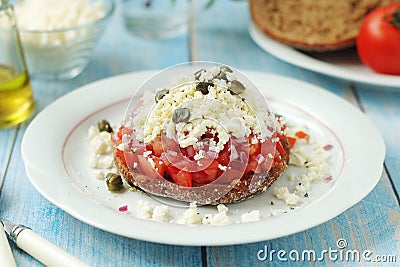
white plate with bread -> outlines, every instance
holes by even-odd
[[[302,68],[330,76],[353,82],[371,85],[368,87],[378,89],[382,87],[400,88],[400,76],[380,74],[372,71],[362,64],[358,56],[355,48],[349,48],[344,50],[327,52],[304,52],[284,44],[271,38],[264,33],[252,22],[249,27],[249,32],[252,39],[264,50],[274,56],[286,62]]]
[[[339,97],[323,89],[301,81],[261,72],[245,72],[257,85],[270,102],[274,111],[297,123],[307,126],[311,135],[318,139],[326,139],[332,146],[332,154],[328,169],[333,176],[318,184],[302,199],[300,204],[290,207],[272,195],[273,188],[258,196],[238,203],[226,205],[231,223],[226,225],[181,224],[177,221],[188,208],[181,205],[169,205],[171,218],[169,222],[142,219],[137,216],[138,208],[137,203],[142,200],[156,206],[161,204],[160,200],[145,194],[128,190],[121,193],[112,193],[108,191],[104,181],[94,177],[93,170],[88,165],[89,150],[87,136],[88,128],[105,118],[114,126],[120,123],[133,93],[144,81],[156,72],[144,71],[114,77],[88,84],[62,97],[45,108],[29,125],[23,138],[21,151],[27,174],[32,184],[43,196],[63,210],[80,220],[90,225],[119,235],[158,243],[199,246],[228,245],[255,242],[277,238],[305,230],[330,220],[354,205],[367,195],[379,181],[382,172],[385,149],[383,140],[378,130],[364,114]],[[260,213],[259,221],[240,223],[241,215],[258,209]],[[218,213],[215,206],[199,206],[198,211],[201,215]],[[291,180],[284,173],[275,186],[290,186]]]

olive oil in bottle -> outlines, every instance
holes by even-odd
[[[22,72],[20,72],[8,66],[0,65],[0,128],[8,127],[19,123],[27,119],[32,113],[34,109],[34,100],[29,77],[26,70]]]

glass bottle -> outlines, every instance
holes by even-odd
[[[8,127],[20,123],[29,118],[33,111],[35,105],[30,81],[19,36],[18,30],[13,8],[8,0],[1,0],[0,9],[0,128]]]

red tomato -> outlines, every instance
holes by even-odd
[[[361,25],[357,40],[357,49],[359,57],[364,64],[379,73],[392,74],[400,75],[400,3],[398,2],[386,6],[380,7],[374,10],[366,16]]]
[[[226,148],[220,152],[218,156],[218,162],[223,165],[226,166],[229,164],[230,160],[230,150],[229,152]]]
[[[252,171],[259,174],[260,170],[258,162],[254,159],[256,158],[252,156],[253,157],[250,157],[248,162],[244,173],[246,174],[247,172]]]
[[[280,141],[276,143],[276,148],[278,152],[279,152],[281,156],[283,156],[287,153],[286,152],[281,142],[282,141]]]
[[[217,160],[214,160],[205,170],[204,168],[204,172],[209,176],[209,180],[214,181],[217,177],[218,170],[218,166],[219,164]]]
[[[295,134],[296,137],[300,139],[306,139],[308,142],[309,138],[309,135],[306,133],[300,130],[301,131],[297,131]]]
[[[199,186],[207,184],[211,182],[212,182],[209,178],[207,174],[205,172],[201,171],[197,172],[191,173],[193,182],[194,184]]]
[[[152,148],[155,156],[160,157],[163,152],[163,148],[162,144],[161,139],[160,137],[157,137],[154,141],[152,145]]]
[[[297,140],[296,138],[290,137],[288,135],[287,139],[289,143],[291,148],[293,148]]]
[[[170,172],[170,174],[175,183],[180,186],[185,187],[192,187],[192,181],[191,174],[188,172],[181,170],[176,173],[175,171]]]
[[[158,177],[158,173],[152,166],[146,157],[139,155],[138,157],[139,163],[138,167],[139,171],[143,172],[147,177],[152,178],[156,178]]]

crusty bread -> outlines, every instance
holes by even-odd
[[[255,196],[267,190],[280,176],[287,167],[289,159],[290,147],[285,137],[282,141],[283,146],[286,152],[282,159],[279,163],[274,162],[270,170],[266,175],[258,174],[247,174],[239,181],[229,188],[225,185],[216,185],[211,184],[197,188],[195,187],[191,188],[181,187],[177,185],[160,178],[150,178],[142,174],[136,173],[123,163],[123,160],[114,152],[114,162],[125,180],[129,184],[138,187],[148,193],[155,195],[174,199],[187,202],[195,202],[198,204],[208,204],[215,205],[223,203],[229,203],[238,202]]]
[[[354,45],[358,33],[359,27],[363,19],[373,8],[393,2],[397,0],[249,0],[249,6],[252,19],[259,28],[270,37],[288,45],[302,50],[313,51],[331,51],[346,48]]]

